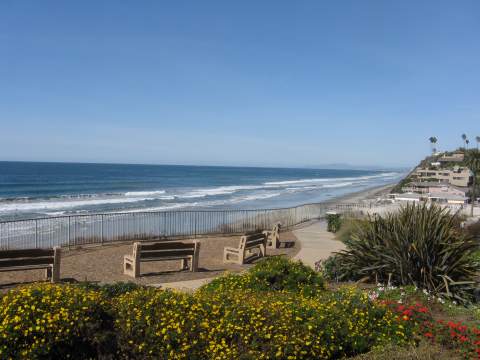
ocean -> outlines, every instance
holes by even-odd
[[[339,196],[377,186],[384,185],[398,181],[404,173],[397,171],[310,169],[199,166],[104,164],[18,162],[0,162],[0,220],[9,220],[67,215],[116,212],[162,211],[180,209],[251,209],[284,207],[328,200]]]

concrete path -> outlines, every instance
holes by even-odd
[[[322,221],[318,221],[306,227],[292,231],[301,244],[301,249],[294,259],[300,260],[305,264],[315,268],[315,262],[326,259],[334,252],[340,251],[345,248],[343,243],[334,239],[334,234],[326,231],[326,222]]]

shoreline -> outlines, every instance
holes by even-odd
[[[396,183],[392,183],[392,184],[376,186],[371,188],[354,192],[337,197],[324,202],[329,204],[336,203],[343,203],[359,201],[372,200],[376,199],[380,196],[388,193],[392,188],[396,186]]]

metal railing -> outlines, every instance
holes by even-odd
[[[346,212],[372,207],[371,203],[337,204],[314,203],[288,208],[253,210],[198,210],[122,213],[111,213],[54,217],[0,222],[0,249],[45,248],[56,246],[65,246],[72,247],[93,244],[103,244],[123,241],[144,240],[168,237],[195,237],[199,235],[233,234],[260,229],[270,229],[275,223],[280,222],[284,228],[290,228],[304,222],[324,217],[326,211],[332,210]]]

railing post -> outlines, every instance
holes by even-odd
[[[101,217],[101,243],[103,246],[104,240],[104,214],[102,214]]]
[[[38,248],[38,219],[35,219],[35,248]]]
[[[72,217],[68,216],[68,224],[67,228],[68,234],[68,247],[70,250],[71,242],[71,218]]]
[[[197,217],[198,213],[196,210],[194,213],[194,237],[196,240],[197,236]]]
[[[160,240],[161,236],[161,215],[162,213],[160,212],[156,214],[158,214],[158,237]]]

